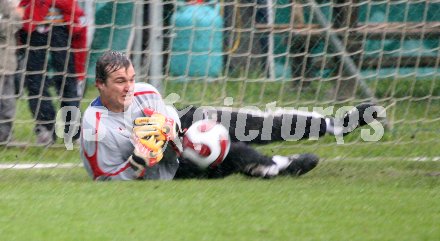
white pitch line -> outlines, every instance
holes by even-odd
[[[4,163],[0,164],[0,170],[3,169],[39,169],[68,168],[82,167],[84,166],[80,163],[75,163],[77,164],[71,163],[19,163],[21,164],[15,163]]]

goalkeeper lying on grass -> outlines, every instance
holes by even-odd
[[[377,116],[376,110],[370,104],[363,104],[350,111],[340,120],[324,117],[312,112],[294,112],[277,115],[260,116],[252,114],[219,109],[190,107],[178,113],[175,109],[166,106],[161,96],[155,88],[148,84],[134,82],[135,72],[130,60],[123,54],[115,51],[107,51],[98,60],[96,66],[96,86],[101,94],[89,106],[83,115],[80,154],[89,175],[95,180],[128,180],[151,179],[196,178],[211,178],[222,177],[234,173],[241,173],[258,177],[272,177],[278,175],[302,175],[313,169],[318,163],[318,157],[312,154],[266,157],[250,147],[247,143],[265,143],[282,140],[286,136],[283,132],[286,128],[290,135],[301,134],[299,140],[329,134],[346,135],[357,127],[373,121]],[[192,160],[181,156],[182,146],[180,141],[186,129],[196,121],[205,118],[210,118],[228,125],[231,143],[229,151],[222,162],[217,165],[202,169]],[[249,140],[243,140],[243,133],[258,133]],[[266,126],[269,120],[273,122],[268,130]],[[230,123],[224,123],[224,119],[230,119]]]

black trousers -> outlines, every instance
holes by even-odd
[[[196,108],[194,107],[186,109],[180,113],[180,117],[182,129],[188,128],[195,122],[202,119],[207,118],[213,119],[228,127],[232,143],[228,154],[223,162],[214,169],[200,169],[190,161],[183,158],[179,158],[180,162],[175,178],[219,178],[227,176],[234,173],[239,173],[248,174],[246,167],[250,165],[262,165],[266,166],[273,165],[272,157],[265,156],[247,144],[266,144],[272,142],[286,140],[286,132],[299,140],[315,137],[323,136],[326,132],[326,123],[324,118],[314,116],[314,115],[302,112],[287,112],[282,114],[265,116],[230,110],[225,110],[209,108]],[[253,136],[254,138],[243,139],[243,135],[237,133],[245,132],[243,134],[247,135],[253,131],[259,134]],[[266,133],[263,129],[269,130]]]
[[[77,94],[77,80],[75,76],[75,70],[73,53],[69,52],[70,46],[69,30],[64,26],[54,26],[48,33],[40,33],[34,30],[30,35],[28,55],[26,65],[25,85],[27,89],[29,97],[29,106],[36,121],[37,126],[41,125],[50,130],[54,130],[56,112],[51,99],[59,99],[62,107],[68,106],[79,107],[80,99]],[[52,98],[48,88],[54,84],[58,97]],[[54,72],[51,80],[46,76],[50,68]],[[69,123],[72,118],[70,111],[66,116],[65,122]],[[26,43],[28,36],[24,33],[21,40]],[[66,124],[65,131],[67,133],[70,125]]]
[[[253,113],[228,109],[195,107],[191,107],[179,111],[182,129],[188,128],[196,121],[207,118],[215,120],[228,128],[232,142],[242,142],[256,144],[266,144],[277,141],[282,141],[288,139],[303,140],[301,139],[316,138],[325,135],[326,131],[326,125],[325,118],[316,115],[310,112],[300,112],[292,110],[270,115],[263,115],[263,113]]]

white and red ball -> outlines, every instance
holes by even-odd
[[[230,145],[230,138],[228,130],[221,124],[209,119],[205,119],[196,122],[188,128],[183,137],[183,151],[182,155],[197,165],[201,168],[214,167],[220,164],[225,158],[229,151]]]

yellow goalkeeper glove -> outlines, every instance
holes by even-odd
[[[156,113],[149,117],[139,117],[134,120],[133,135],[134,146],[135,148],[132,157],[129,159],[132,166],[136,171],[141,172],[147,166],[151,167],[158,163],[163,157],[163,147],[166,142],[173,139],[177,136],[176,127],[174,120],[157,113]]]
[[[134,143],[133,160],[138,164],[144,167],[149,166],[149,167],[153,166],[159,162],[163,157],[163,153],[162,149],[163,145],[163,141],[157,141],[153,135],[147,139],[141,139],[135,136],[134,139]]]
[[[133,130],[139,138],[143,139],[151,136],[155,136],[157,140],[161,141],[165,141],[174,140],[177,135],[176,124],[174,120],[170,118],[168,118],[161,114],[156,113],[148,117],[140,117],[135,119],[134,122],[135,126]]]

